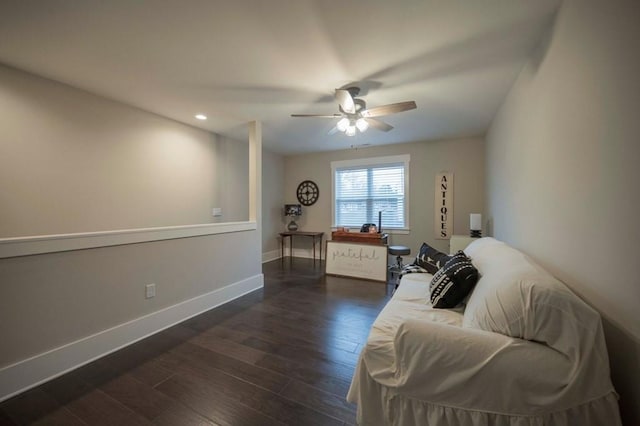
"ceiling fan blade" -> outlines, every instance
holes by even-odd
[[[340,117],[343,115],[339,114],[326,115],[318,114],[291,114],[291,117],[307,117],[326,118],[333,118]]]
[[[336,89],[335,93],[335,97],[343,111],[349,114],[353,114],[356,112],[355,107],[355,103],[352,96],[348,90],[340,89]]]
[[[365,119],[370,126],[378,130],[382,131],[387,132],[393,129],[393,126],[379,120],[371,118],[365,118]]]
[[[328,135],[332,135],[338,132],[339,132],[339,130],[335,125],[328,133]]]
[[[415,101],[408,101],[404,102],[396,103],[376,107],[361,111],[361,115],[366,118],[373,117],[377,117],[382,116],[414,109],[417,107]]]

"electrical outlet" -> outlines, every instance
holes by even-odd
[[[156,293],[156,286],[153,282],[152,284],[147,284],[145,287],[145,298],[147,298],[147,299],[155,297]]]
[[[222,209],[220,208],[213,208],[212,211],[212,216],[217,217],[221,217],[222,215]]]

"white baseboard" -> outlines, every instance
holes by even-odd
[[[262,253],[262,263],[264,263],[275,260],[281,258],[281,250],[274,250],[272,251]],[[312,259],[313,257],[313,251],[308,249],[298,249],[294,248],[292,254],[293,257],[307,258]],[[289,258],[289,251],[288,248],[285,252],[285,258]],[[320,255],[319,251],[316,251],[316,261]],[[323,258],[324,256],[324,250],[323,252]]]
[[[294,248],[293,251],[292,255],[295,257],[307,258],[312,259],[314,254],[312,249],[300,249]],[[320,254],[319,249],[316,249],[316,259],[320,259]],[[284,256],[288,256],[288,251],[286,251]],[[323,249],[323,251],[322,255],[324,259],[325,254]]]
[[[13,396],[52,379],[178,323],[251,292],[264,286],[264,276],[259,274],[208,293],[163,309],[111,328],[2,368],[0,370],[0,402]]]
[[[281,251],[279,250],[271,250],[273,251],[263,252],[262,255],[262,263],[264,263],[272,261],[280,258],[281,256]]]

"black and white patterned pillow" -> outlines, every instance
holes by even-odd
[[[407,265],[404,265],[399,275],[401,277],[407,274],[412,273],[425,273],[429,272],[425,269],[417,265],[411,264]]]
[[[451,257],[446,254],[441,252],[425,243],[423,243],[417,256],[413,264],[421,267],[431,274],[435,274]]]
[[[478,272],[470,260],[461,250],[448,260],[443,267],[436,272],[430,284],[430,297],[433,307],[438,308],[453,308],[464,300],[478,280]]]

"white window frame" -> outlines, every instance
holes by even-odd
[[[378,166],[388,164],[393,164],[404,163],[404,209],[405,227],[401,228],[385,228],[384,223],[382,224],[383,232],[391,234],[408,234],[410,230],[410,218],[409,213],[410,209],[409,188],[409,172],[410,154],[403,155],[365,158],[352,160],[331,161],[331,178],[332,182],[331,189],[331,205],[332,217],[331,221],[333,230],[337,229],[335,212],[336,208],[335,204],[336,184],[335,178],[336,174],[336,170],[341,169],[359,167]]]

